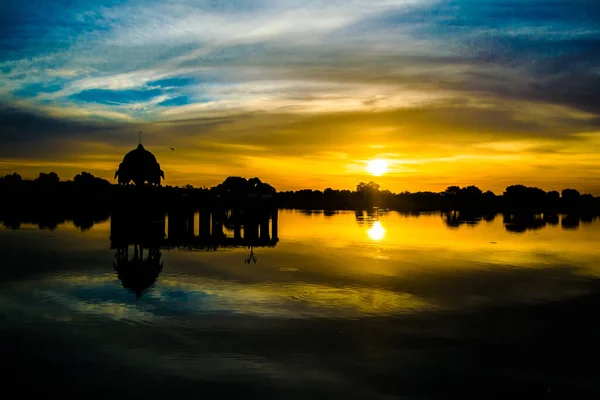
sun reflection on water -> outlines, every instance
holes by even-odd
[[[375,221],[373,225],[367,232],[369,236],[372,240],[374,240],[378,241],[384,238],[386,232],[379,221]]]

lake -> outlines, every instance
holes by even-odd
[[[164,396],[214,395],[259,398],[502,398],[515,393],[531,398],[574,398],[600,395],[598,310],[600,303],[600,221],[569,216],[476,216],[433,214],[407,215],[387,211],[335,212],[280,210],[255,232],[247,225],[240,229],[219,224],[220,240],[202,243],[202,215],[194,215],[183,245],[172,241],[176,237],[175,216],[152,220],[162,236],[147,249],[117,241],[118,229],[131,229],[131,224],[107,220],[82,230],[69,221],[50,229],[40,229],[38,224],[23,223],[16,229],[0,227],[1,280],[0,287],[0,332],[3,380],[22,392],[61,393],[71,396],[117,395]],[[233,246],[248,234],[257,238],[252,248]]]

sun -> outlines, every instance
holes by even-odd
[[[379,159],[376,159],[369,161],[366,168],[367,171],[374,176],[380,176],[388,172],[388,163],[384,160]]]

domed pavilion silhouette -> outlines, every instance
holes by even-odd
[[[119,185],[127,185],[132,181],[138,186],[142,186],[146,182],[152,185],[160,186],[162,177],[164,180],[164,173],[160,168],[155,156],[149,151],[144,148],[140,141],[138,147],[126,154],[118,169],[115,173],[114,179],[118,178]]]
[[[139,300],[143,294],[155,284],[163,268],[163,264],[161,261],[161,251],[156,247],[148,248],[146,257],[144,257],[144,250],[142,246],[136,244],[134,247],[134,253],[132,258],[128,258],[128,248],[119,249],[115,256],[116,260],[113,264],[114,268],[118,275],[123,287],[135,293],[137,299]]]

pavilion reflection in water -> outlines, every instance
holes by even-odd
[[[133,291],[138,299],[155,283],[163,267],[161,249],[171,249],[213,251],[221,247],[244,247],[250,249],[250,256],[247,260],[257,261],[252,248],[259,247],[274,247],[278,242],[278,210],[274,209],[252,208],[254,209],[202,209],[198,212],[190,211],[171,211],[167,213],[159,211],[135,209],[114,211],[111,216],[110,239],[112,249],[116,249],[114,268],[124,288]]]

